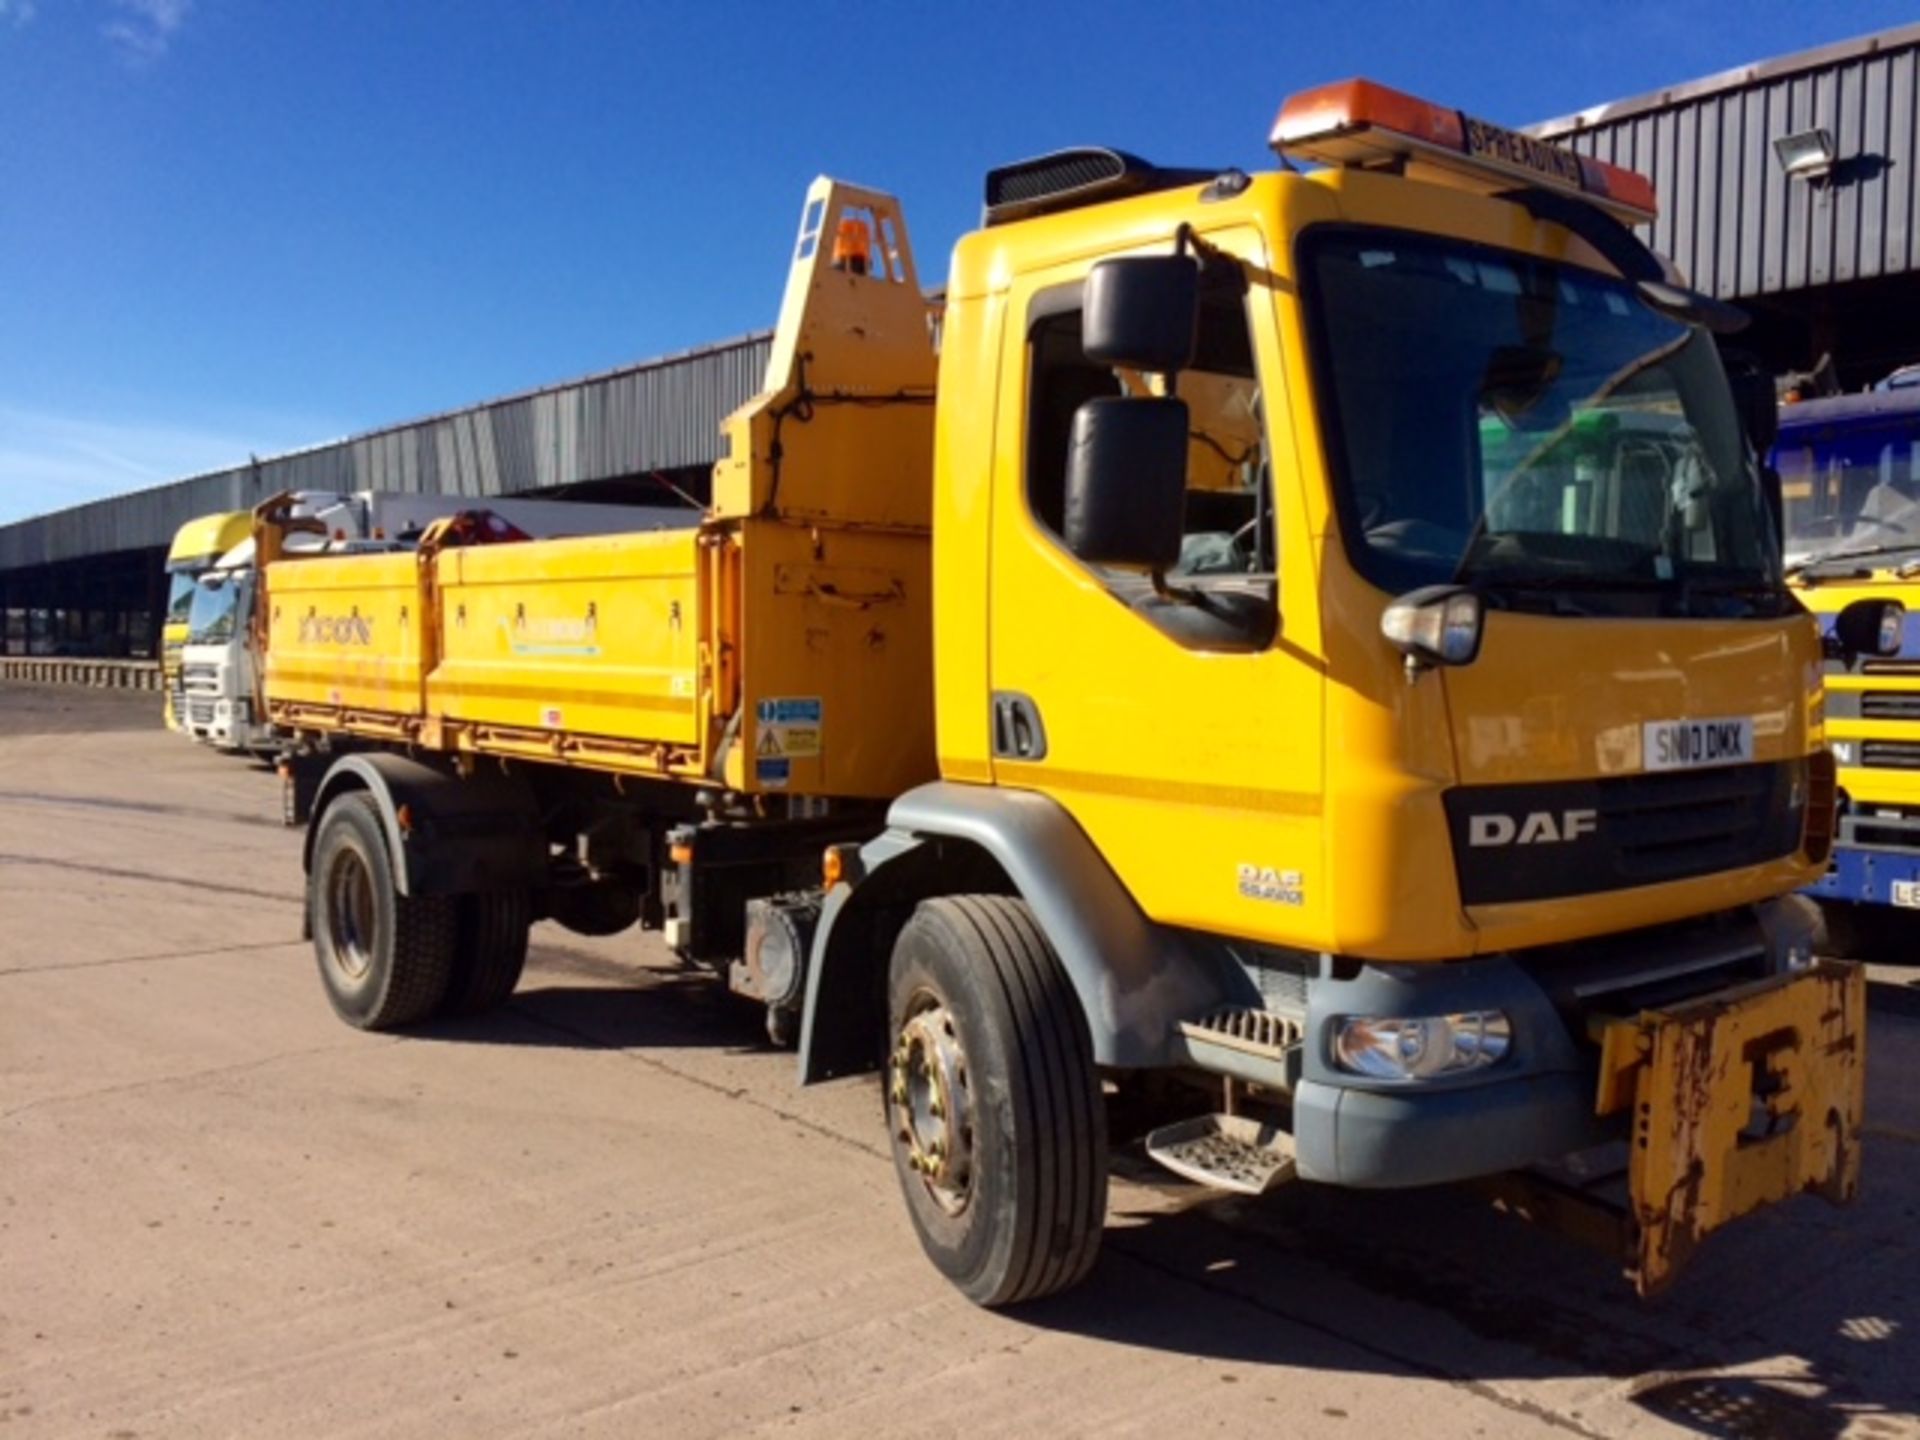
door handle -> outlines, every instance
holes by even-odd
[[[1031,697],[1019,692],[995,691],[992,696],[990,716],[994,757],[1033,761],[1044,759],[1047,752],[1047,740],[1039,709]]]

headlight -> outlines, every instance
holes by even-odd
[[[1511,1041],[1511,1024],[1503,1011],[1483,1011],[1424,1017],[1345,1017],[1336,1023],[1332,1057],[1341,1068],[1373,1079],[1402,1081],[1430,1078],[1484,1068],[1505,1056]]]

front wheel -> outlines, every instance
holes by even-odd
[[[927,1256],[970,1300],[991,1308],[1064,1291],[1085,1277],[1097,1257],[1107,1192],[1105,1116],[1088,1027],[1064,970],[1024,902],[1002,895],[944,897],[920,903],[894,944],[889,975],[890,1050],[886,1075],[886,1107],[893,1159],[912,1219]]]

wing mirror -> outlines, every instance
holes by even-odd
[[[1857,656],[1888,657],[1897,655],[1902,651],[1905,635],[1906,610],[1902,603],[1893,600],[1864,599],[1851,602],[1839,612],[1827,637],[1827,651],[1837,658],[1851,659]]]
[[[1083,348],[1090,359],[1100,364],[1161,374],[1182,370],[1191,363],[1195,349],[1199,307],[1199,264],[1189,255],[1139,256],[1105,260],[1092,267],[1083,290]]]
[[[1159,574],[1178,563],[1183,535],[1189,430],[1188,405],[1178,399],[1101,397],[1084,403],[1074,415],[1066,474],[1064,538],[1070,552],[1086,563],[1112,565]]]

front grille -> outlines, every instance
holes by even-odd
[[[176,719],[183,719],[186,712],[186,695],[183,675],[176,671],[172,691],[173,712]]]
[[[1868,740],[1861,743],[1861,760],[1864,767],[1905,770],[1920,770],[1920,742],[1880,740]]]
[[[219,684],[219,669],[217,665],[201,663],[183,666],[181,673],[182,685],[188,690],[217,691]]]
[[[189,723],[197,725],[211,725],[214,719],[216,701],[211,698],[196,696],[189,696],[186,702],[186,713]]]
[[[1792,854],[1801,844],[1805,764],[1802,760],[1530,785],[1461,787],[1444,796],[1464,904],[1474,905],[1597,893],[1739,869]]]
[[[1862,693],[1860,713],[1863,719],[1920,720],[1920,690],[1906,691],[1870,691]]]

